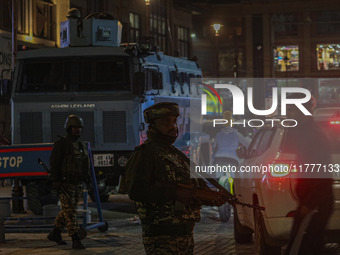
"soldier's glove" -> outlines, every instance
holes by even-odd
[[[210,189],[197,189],[196,191],[195,189],[194,196],[193,194],[195,200],[200,202],[202,204],[200,205],[216,206],[220,206],[226,203],[227,201],[227,196],[221,190],[220,192],[214,191]]]
[[[192,204],[198,205],[219,206],[224,205],[222,204],[226,203],[228,198],[224,192],[220,191],[221,192],[214,191],[208,188],[206,189],[198,189],[192,186],[188,185],[178,184],[177,188],[176,189],[176,200],[177,200],[187,205],[194,205]]]
[[[176,200],[177,200],[187,205],[196,202],[195,198],[194,200],[194,195],[195,191],[193,188],[187,187],[183,187],[184,185],[182,186],[177,186],[176,191]]]

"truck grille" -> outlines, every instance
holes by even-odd
[[[42,113],[40,112],[21,112],[20,115],[20,131],[21,143],[25,144],[28,143],[42,143],[43,141],[42,120]]]
[[[127,142],[126,121],[126,112],[124,111],[103,111],[103,131],[104,143],[125,143]]]
[[[60,136],[65,136],[66,134],[64,127],[65,122],[67,118],[70,114],[75,114],[81,117],[83,117],[82,118],[84,122],[83,135],[81,136],[81,140],[88,141],[92,142],[91,143],[91,147],[95,147],[94,128],[94,112],[78,112],[74,113],[66,112],[52,112],[51,115],[51,129],[52,141],[56,141],[59,135]]]

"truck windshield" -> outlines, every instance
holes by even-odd
[[[128,57],[104,57],[100,58],[98,57],[79,57],[73,58],[69,57],[65,58],[45,58],[24,60],[23,68],[21,73],[21,77],[17,91],[22,92],[58,92],[81,91],[107,91],[130,90]]]

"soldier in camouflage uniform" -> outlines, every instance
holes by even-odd
[[[130,198],[135,201],[138,213],[142,223],[143,239],[144,248],[147,254],[193,254],[194,247],[193,232],[194,226],[200,219],[200,209],[201,205],[214,205],[218,206],[224,204],[226,200],[222,193],[210,190],[202,179],[198,179],[190,178],[190,161],[186,156],[172,145],[175,141],[178,134],[177,121],[179,114],[178,104],[165,102],[156,104],[148,108],[144,112],[144,117],[149,126],[147,133],[148,140],[140,146],[136,147],[127,164],[126,183]]]
[[[50,163],[51,169],[50,178],[53,183],[53,185],[58,191],[61,204],[61,210],[55,220],[53,231],[48,235],[48,239],[56,242],[60,245],[66,244],[66,242],[62,240],[61,233],[62,229],[66,226],[69,234],[72,238],[72,249],[85,249],[84,245],[81,243],[78,231],[79,230],[76,212],[76,208],[81,189],[81,185],[85,180],[86,182],[89,175],[89,160],[87,148],[87,144],[79,140],[81,134],[83,129],[83,121],[79,116],[71,115],[66,119],[65,128],[67,132],[67,136],[59,139],[54,145],[50,159]]]

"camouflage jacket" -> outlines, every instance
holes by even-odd
[[[175,147],[167,145],[163,145],[153,141],[147,140],[143,145],[136,147],[127,164],[126,182],[129,192],[129,197],[136,202],[137,211],[143,224],[178,224],[196,222],[200,221],[200,206],[196,205],[186,206],[175,199],[176,195],[176,188],[177,184],[182,184],[200,187],[204,186],[205,182],[190,178],[190,161],[179,151]]]
[[[53,182],[64,182],[77,185],[89,178],[89,160],[86,141],[75,140],[69,135],[61,138],[55,142],[50,158],[50,180]]]

